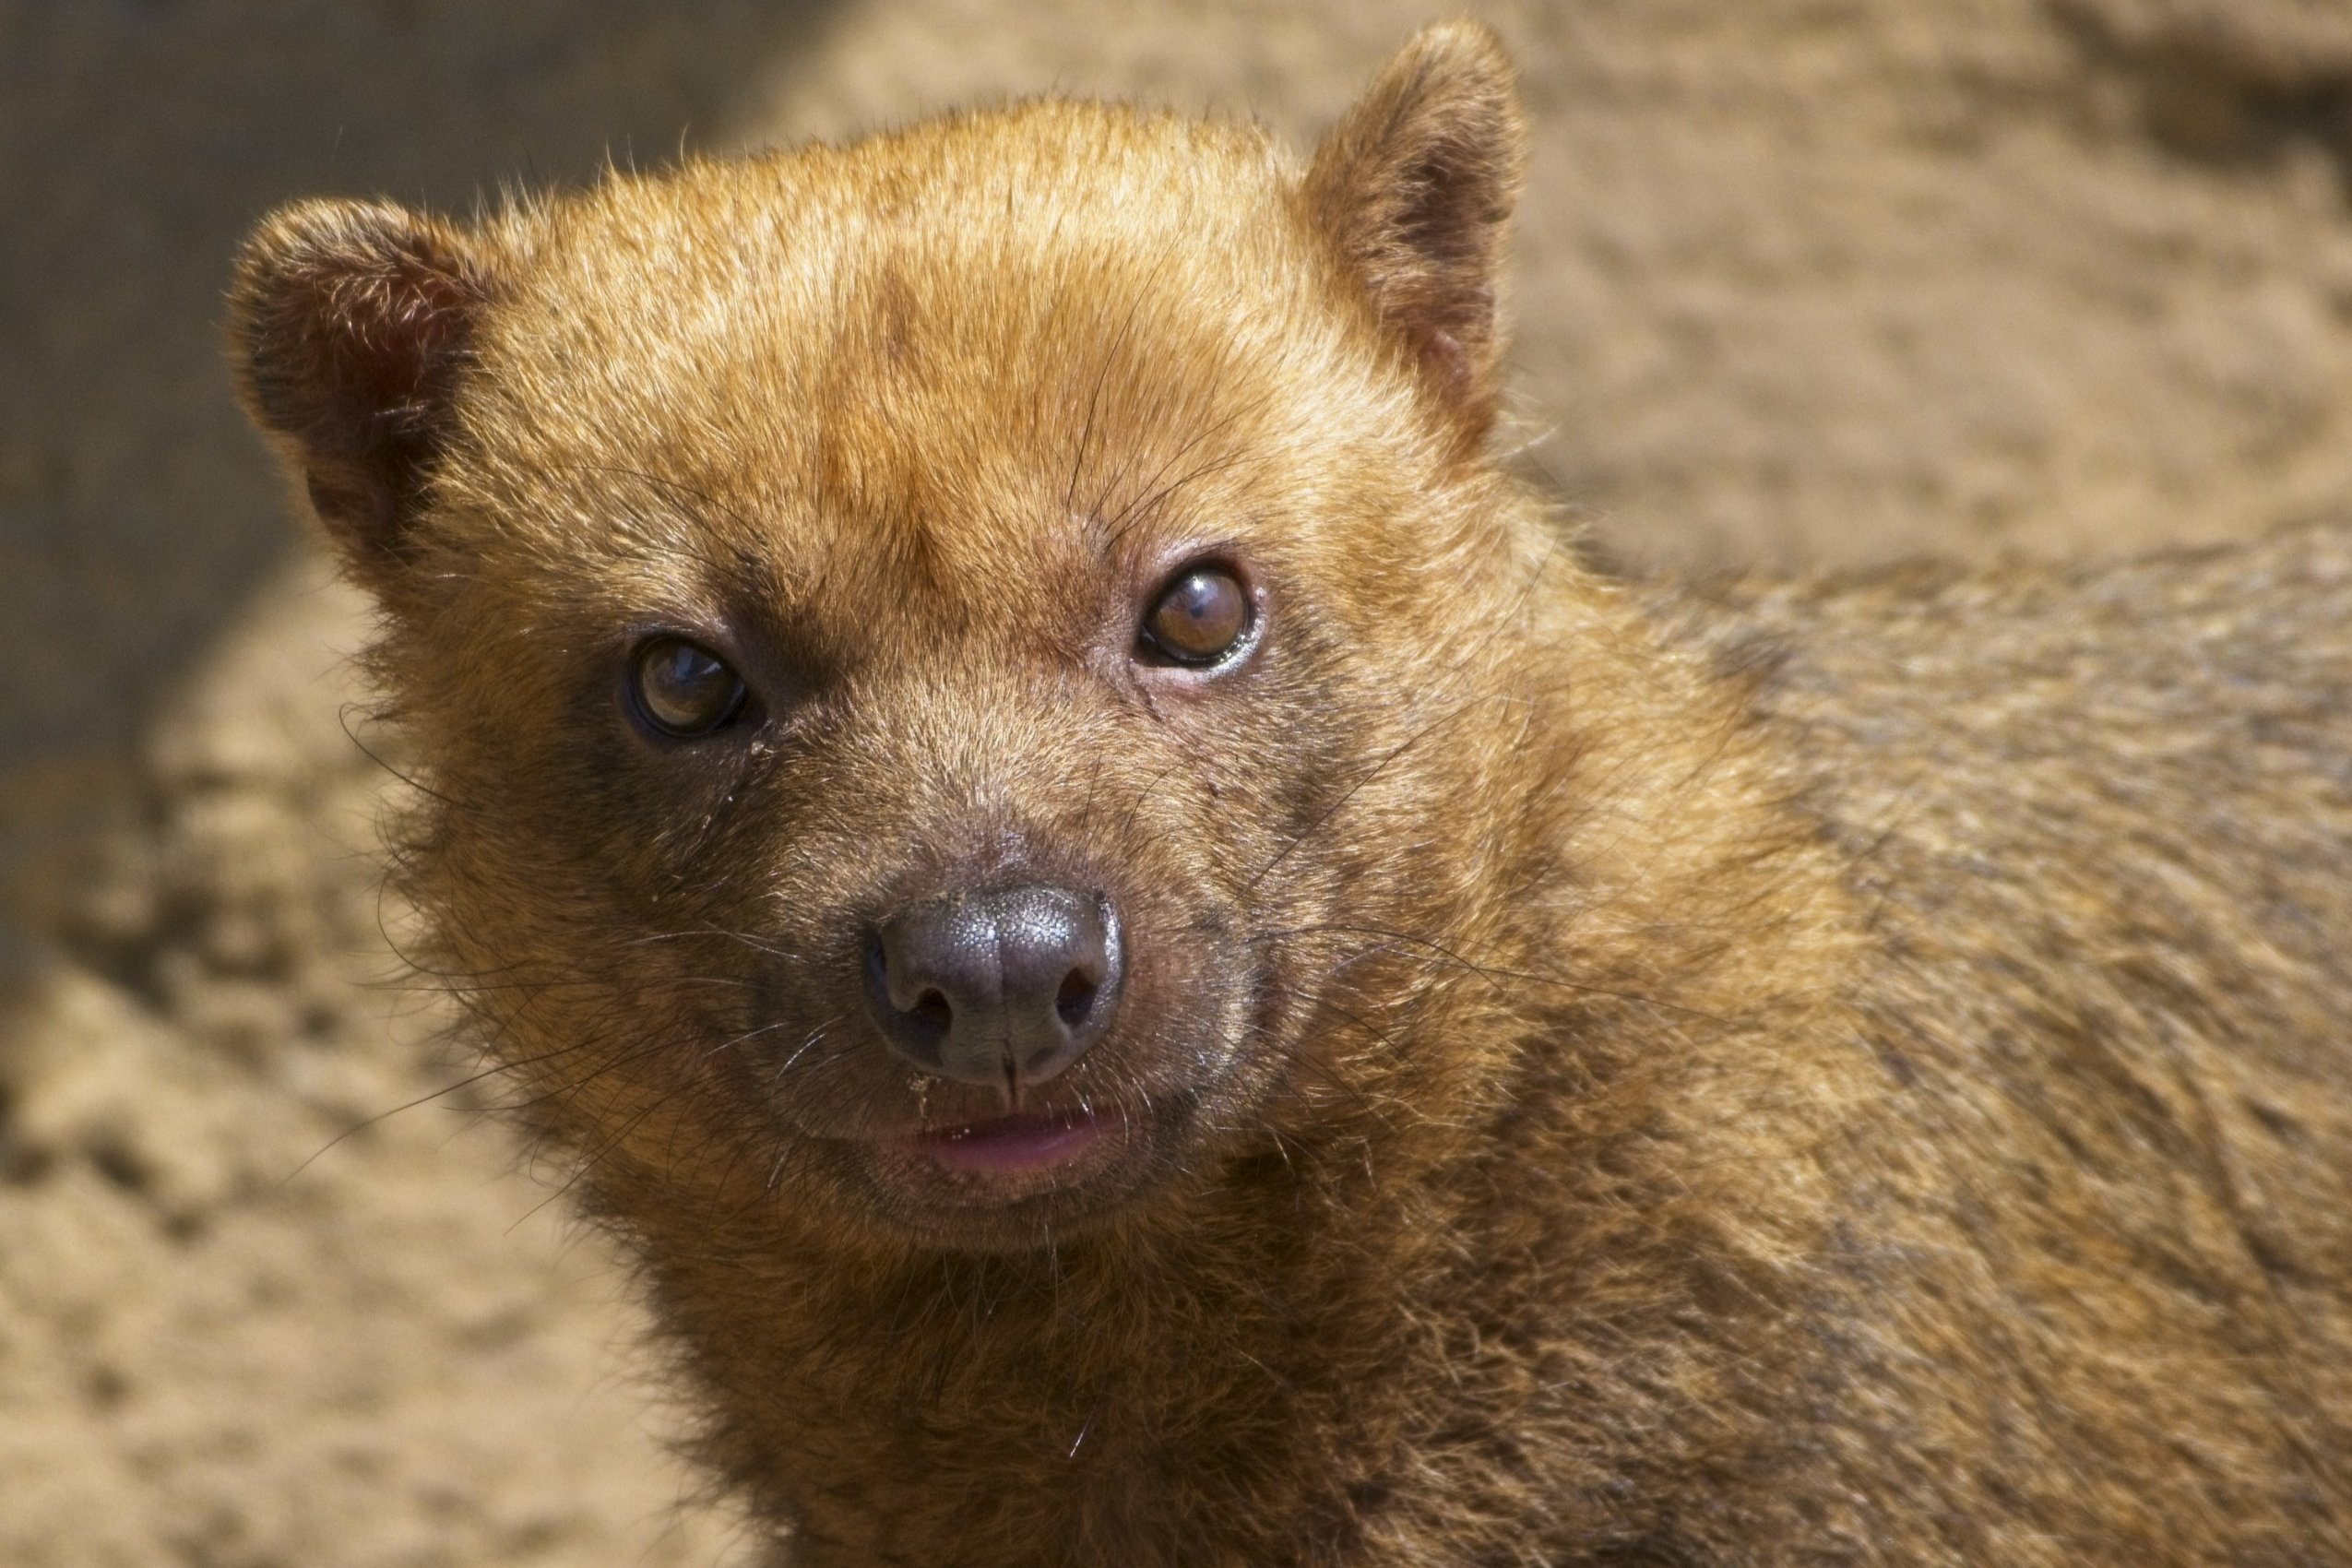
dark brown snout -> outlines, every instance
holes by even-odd
[[[1117,1006],[1123,966],[1119,922],[1108,898],[1056,887],[1028,886],[939,897],[900,909],[873,927],[866,944],[866,994],[869,1012],[895,1051],[923,1071],[959,1082],[1017,1087],[1049,1080],[1075,1063],[1105,1031]]]

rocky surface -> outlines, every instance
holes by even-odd
[[[1425,6],[977,0],[520,4],[0,0],[0,1562],[31,1567],[718,1563],[743,1543],[659,1447],[664,1421],[623,1277],[494,1117],[498,1081],[469,1082],[433,986],[397,958],[403,913],[380,897],[374,828],[398,759],[347,666],[365,617],[295,531],[217,370],[218,293],[234,236],[268,203],[303,193],[383,191],[462,208],[507,179],[587,178],[601,160],[851,131],[944,104],[1057,88],[1255,113],[1301,138],[1328,118]],[[1786,566],[1925,552],[2079,553],[2243,534],[2352,501],[2352,10],[2338,0],[1523,0],[1482,6],[1522,57],[1537,139],[1516,285],[1515,404],[1530,470],[1629,563]]]

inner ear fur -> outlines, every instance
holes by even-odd
[[[1518,192],[1525,158],[1525,132],[1509,61],[1494,33],[1479,22],[1454,21],[1425,29],[1396,55],[1318,147],[1303,188],[1310,219],[1368,295],[1379,318],[1408,347],[1430,393],[1473,445],[1483,439],[1493,419],[1498,395],[1498,281],[1509,217]]]
[[[280,440],[319,515],[361,581],[382,592],[404,559],[429,477],[452,429],[452,398],[481,309],[493,295],[489,270],[462,230],[441,220],[386,203],[317,201],[283,208],[258,226],[240,256],[230,298],[231,347],[241,390],[251,417]]]

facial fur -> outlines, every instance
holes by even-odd
[[[1473,410],[1431,382],[1333,250],[1302,177],[1255,130],[1042,103],[854,146],[625,179],[435,236],[468,303],[461,357],[410,514],[358,544],[393,611],[378,661],[434,774],[410,860],[449,967],[531,1084],[534,1120],[573,1144],[617,1207],[639,1186],[864,1238],[873,1244],[1030,1247],[1077,1226],[1121,1222],[1146,1191],[1165,1221],[1186,1191],[1327,1131],[1338,1064],[1395,1026],[1396,943],[1434,941],[1468,913],[1445,904],[1504,827],[1440,809],[1472,783],[1430,763],[1522,718],[1467,681],[1539,563],[1491,518],[1492,478],[1459,456]],[[864,932],[910,898],[1033,881],[1099,892],[1118,911],[1128,963],[1111,1030],[1064,1075],[1015,1091],[914,1073],[877,1038],[861,1002]],[[1108,1144],[1079,1173],[1006,1196],[905,1155],[909,1139],[1014,1112],[1098,1118]],[[681,740],[643,722],[625,692],[634,651],[658,636],[688,639],[741,675],[742,711],[714,733]],[[1157,594],[1200,563],[1232,571],[1251,603],[1245,646],[1213,669],[1170,663],[1138,639]],[[281,219],[271,251],[402,242],[420,220],[320,208]]]

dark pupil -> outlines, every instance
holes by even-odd
[[[690,643],[667,638],[649,647],[640,658],[639,679],[641,696],[647,714],[659,726],[679,732],[695,732],[713,728],[730,715],[740,689],[736,676],[724,663]]]
[[[1164,594],[1154,610],[1148,627],[1155,641],[1172,657],[1188,660],[1210,660],[1230,648],[1245,629],[1247,607],[1240,584],[1228,573],[1201,569],[1185,575]]]

